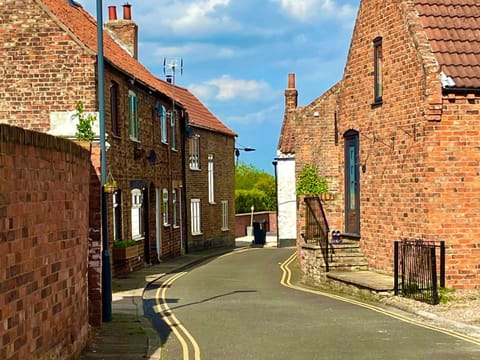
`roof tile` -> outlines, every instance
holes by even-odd
[[[480,0],[414,0],[417,12],[428,38],[431,42],[433,51],[443,72],[454,80],[456,88],[473,88],[480,89]]]

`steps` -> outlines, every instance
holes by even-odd
[[[368,270],[368,264],[363,253],[362,252],[358,241],[343,240],[341,244],[330,244],[333,249],[333,254],[329,263],[329,271],[333,272],[356,271],[364,271]]]

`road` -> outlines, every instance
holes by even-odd
[[[150,316],[164,343],[162,360],[223,360],[250,359],[254,360],[367,359],[431,359],[440,360],[480,359],[480,345],[460,335],[445,333],[374,306],[361,304],[312,292],[301,291],[292,286],[284,263],[292,253],[293,249],[259,248],[250,248],[225,255],[189,270],[161,278],[146,290],[145,313]]]

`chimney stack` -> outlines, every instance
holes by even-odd
[[[295,75],[294,73],[290,73],[289,75],[288,73],[288,87],[285,91],[285,111],[287,112],[296,109],[298,104],[298,92],[295,87]]]
[[[118,19],[117,18],[116,6],[108,6],[109,20],[109,21],[113,21]]]
[[[115,41],[126,50],[133,58],[138,59],[138,26],[133,22],[132,18],[131,5],[127,3],[123,5],[123,19],[117,19],[117,15],[116,6],[109,6],[109,20],[105,23],[105,27],[110,33]]]

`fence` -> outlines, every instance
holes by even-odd
[[[445,288],[445,245],[444,241],[438,242],[433,242],[421,240],[403,240],[395,242],[394,253],[394,287],[395,295],[400,295],[435,305],[439,303],[439,298],[438,287]]]
[[[306,197],[304,200],[306,204],[306,231],[304,236],[306,243],[320,246],[325,263],[326,271],[329,272],[329,256],[332,252],[328,250],[330,245],[328,239],[329,227],[324,210],[319,197],[315,196],[316,197]]]

